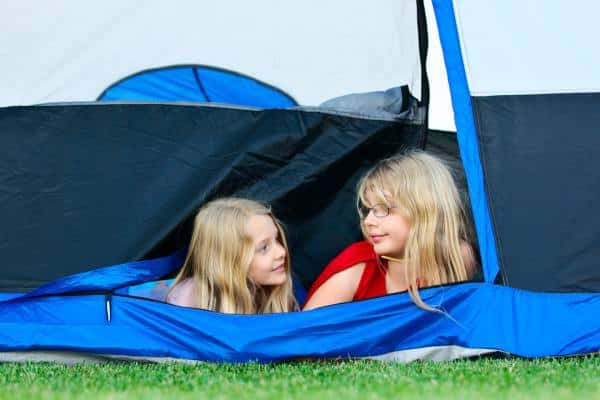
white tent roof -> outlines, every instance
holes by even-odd
[[[172,65],[197,64],[216,66],[246,74],[280,88],[304,105],[317,105],[328,99],[351,93],[373,91],[409,84],[413,95],[420,97],[420,73],[415,1],[380,0],[365,2],[360,0],[287,2],[260,0],[249,2],[223,0],[216,2],[185,0],[176,2],[154,1],[137,2],[113,0],[94,2],[64,0],[42,3],[32,0],[6,3],[0,16],[0,62],[2,72],[0,76],[0,106],[54,102],[95,100],[104,89],[122,78],[144,70]]]

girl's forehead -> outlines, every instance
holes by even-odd
[[[273,220],[270,215],[265,215],[260,214],[256,215],[249,216],[246,226],[246,232],[255,242],[259,242],[263,240],[271,238],[273,235],[277,236],[278,232],[277,228]]]
[[[391,192],[385,188],[372,186],[363,193],[362,200],[372,205],[374,204],[381,203],[387,204],[392,202],[393,197]]]

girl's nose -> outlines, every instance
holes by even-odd
[[[364,224],[370,226],[374,225],[377,223],[377,219],[374,214],[372,208],[368,213],[364,219]]]
[[[282,244],[278,242],[277,244],[278,248],[277,259],[282,258],[284,258],[286,254],[286,251],[283,245]]]

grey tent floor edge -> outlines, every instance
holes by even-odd
[[[28,350],[25,351],[0,352],[0,362],[11,363],[46,362],[60,363],[65,365],[86,364],[99,364],[111,362],[135,362],[158,363],[170,363],[175,362],[189,364],[202,363],[207,361],[169,357],[150,357],[109,354],[99,354],[83,352],[48,350]],[[449,361],[487,355],[500,352],[494,349],[470,348],[453,345],[447,346],[433,346],[397,351],[374,356],[362,357],[348,357],[347,360],[357,360],[364,359],[389,362],[407,363],[417,361],[432,361],[436,362]],[[316,358],[313,360],[341,360],[340,356],[335,358]]]

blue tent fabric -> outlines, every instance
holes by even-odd
[[[101,94],[98,100],[103,101],[127,100],[132,101],[175,101],[198,102],[212,102],[264,108],[287,108],[296,106],[297,102],[293,98],[277,88],[247,76],[234,72],[206,66],[174,66],[144,71],[130,76],[118,82],[107,89]]]
[[[81,293],[82,286],[75,282],[71,288],[65,279],[47,286],[45,294],[38,293],[38,297],[25,296],[0,303],[0,351],[65,350],[88,353],[144,357],[165,357],[197,360],[235,362],[256,361],[265,362],[289,360],[299,357],[329,358],[378,356],[400,351],[427,347],[448,346],[497,350],[525,357],[571,355],[592,353],[600,350],[600,324],[596,312],[600,306],[600,294],[579,294],[537,293],[483,283],[465,283],[422,290],[423,301],[440,308],[444,313],[425,311],[418,309],[405,292],[363,301],[335,305],[307,312],[260,315],[233,315],[176,306],[156,301],[117,294]],[[158,263],[166,264],[166,258],[122,265],[121,282],[116,272],[107,279],[106,268],[88,272],[86,277],[91,280],[105,280],[96,289],[122,286],[131,282],[131,270],[141,271]],[[61,294],[54,294],[47,288],[60,288]],[[68,295],[69,289],[80,294],[76,296]]]
[[[468,185],[476,231],[478,236],[484,276],[486,282],[493,282],[499,271],[496,243],[486,196],[484,176],[479,155],[479,149],[470,95],[462,58],[454,12],[451,1],[443,0],[433,0],[434,8],[448,76],[460,150]]]
[[[186,250],[182,249],[168,256],[155,259],[125,263],[71,275],[61,278],[40,287],[23,295],[22,297],[35,297],[77,292],[97,292],[101,291],[110,292],[123,287],[130,286],[159,279],[176,270],[181,267],[185,258]]]
[[[154,259],[124,263],[75,274],[58,279],[29,292],[23,294],[17,293],[0,293],[0,302],[20,298],[29,298],[72,293],[101,292],[129,295],[136,297],[151,297],[152,290],[158,280],[168,275],[172,275],[181,268],[185,259],[187,250],[181,249],[171,255]],[[300,306],[304,303],[308,292],[295,277],[293,283],[294,296]],[[175,280],[171,279],[160,283],[172,284]]]

